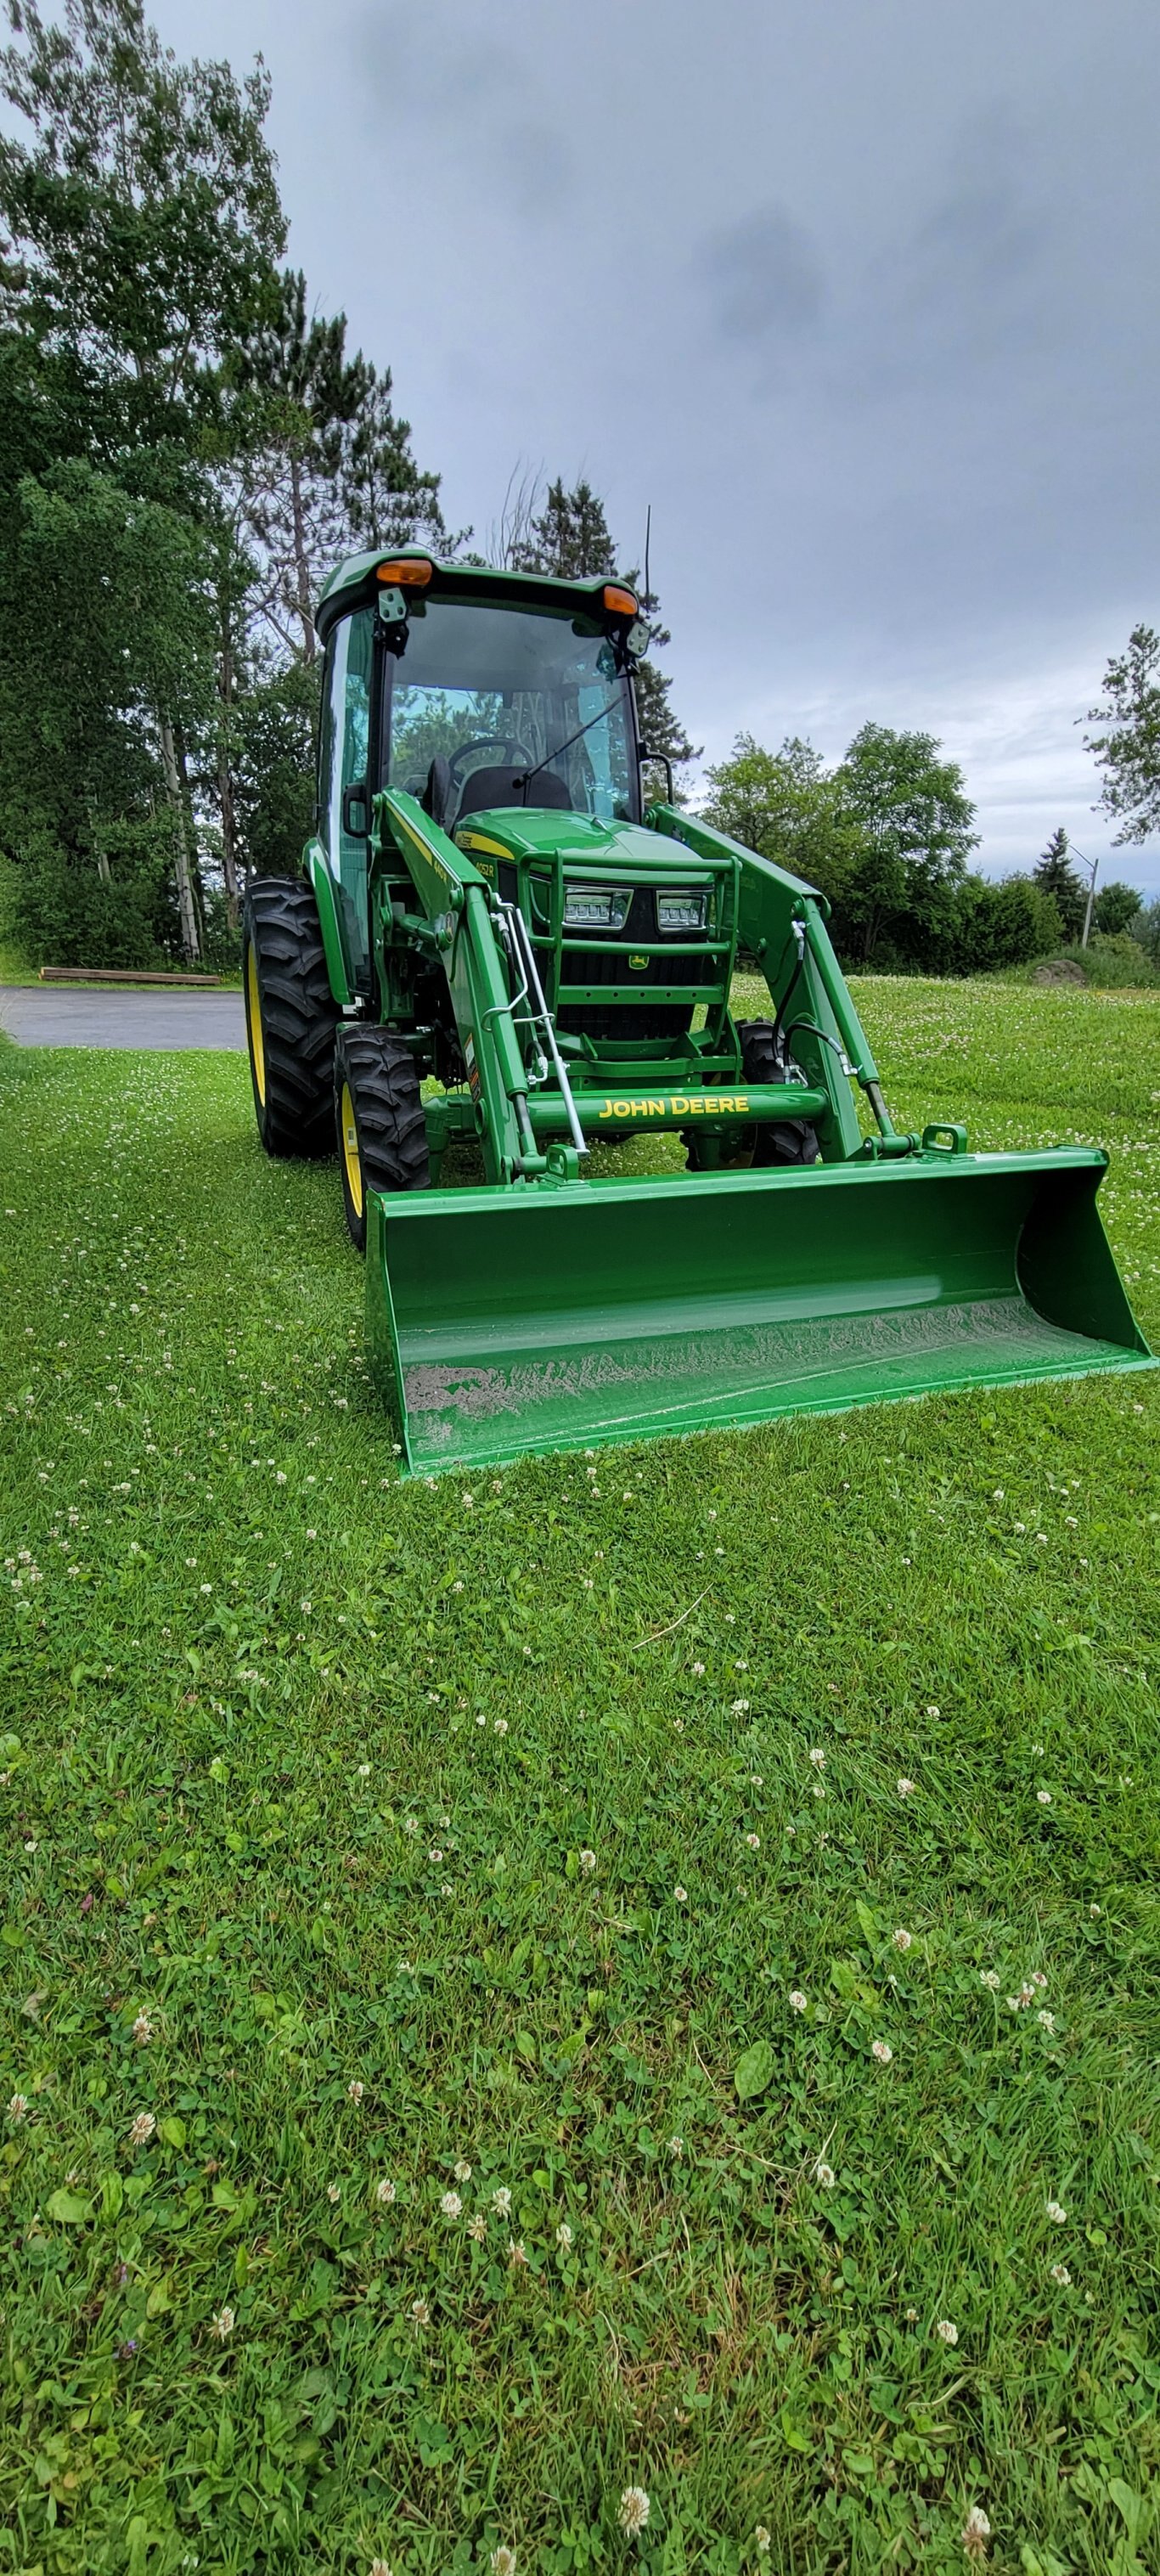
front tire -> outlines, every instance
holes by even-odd
[[[820,1159],[820,1149],[815,1128],[805,1119],[788,1117],[735,1130],[736,1143],[731,1151],[728,1130],[724,1138],[720,1169],[810,1166]],[[774,1033],[774,1023],[766,1021],[742,1022],[737,1028],[741,1046],[743,1079],[753,1087],[787,1083],[787,1060]],[[699,1161],[696,1131],[684,1131],[689,1170],[707,1168]],[[791,1100],[793,1086],[787,1086]]]
[[[243,989],[255,1113],[261,1142],[271,1157],[317,1159],[332,1150],[331,1109],[332,1071],[338,1011],[331,992],[316,901],[311,887],[303,880],[256,879],[246,893],[243,921]]]
[[[347,1226],[356,1249],[366,1251],[366,1200],[369,1192],[423,1189],[431,1184],[426,1128],[419,1079],[409,1047],[386,1030],[347,1023],[340,1030],[335,1048],[333,1086],[334,1121]]]

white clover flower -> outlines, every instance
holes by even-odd
[[[487,2220],[481,2213],[475,2213],[468,2222],[467,2231],[470,2238],[477,2242],[482,2242],[487,2236]]]
[[[515,2549],[501,2543],[491,2554],[490,2561],[492,2576],[515,2576],[517,2557]]]
[[[638,2537],[648,2523],[650,2512],[650,2499],[647,2492],[639,2486],[633,2485],[625,2489],[621,2494],[618,2518],[622,2529],[630,2537]]]
[[[501,1737],[506,1735],[509,1730],[509,1723],[507,1719],[501,1716],[494,1719],[494,1732]]]
[[[673,2160],[680,2160],[684,2151],[684,2141],[680,2135],[675,2134],[668,2139],[668,2151]]]
[[[935,2327],[935,2333],[945,2344],[952,2347],[958,2344],[958,2327],[951,2320],[944,2318],[937,2321]]]
[[[961,2542],[969,2560],[976,2564],[981,2564],[986,2554],[986,2545],[991,2535],[991,2527],[988,2517],[980,2506],[972,2506],[967,2513],[961,2534]]]
[[[429,1862],[434,1865],[439,1865],[443,1862],[444,1856],[443,1848],[432,1845],[429,1849],[428,1856]]]
[[[914,1793],[915,1783],[907,1777],[899,1777],[897,1781],[897,1791],[900,1796],[905,1798]]]
[[[495,2189],[491,2195],[490,2206],[495,2215],[505,2219],[510,2213],[512,2196],[510,2188],[502,2186]]]
[[[771,2546],[771,2535],[767,2527],[759,2523],[755,2528],[754,2535],[754,2544],[758,2555],[767,2555]]]
[[[27,2098],[21,2092],[14,2092],[9,2101],[6,2116],[13,2125],[17,2125],[24,2121],[28,2108]]]
[[[596,1855],[594,1851],[588,1848],[582,1848],[578,1854],[580,1873],[587,1875],[592,1873],[596,1867]]]
[[[807,2008],[807,1995],[800,1990],[795,1989],[790,1992],[788,1999],[791,2010],[799,2014],[804,2013]]]
[[[1053,2198],[1048,2200],[1045,2205],[1047,2215],[1054,2224],[1061,2225],[1066,2223],[1068,2213],[1058,2200]]]
[[[572,2228],[566,2221],[562,2221],[557,2227],[555,2233],[555,2242],[562,2252],[566,2253],[571,2250],[574,2241]]]
[[[1041,1789],[1036,1792],[1037,1801],[1041,1806],[1046,1806],[1052,1804],[1052,1793],[1045,1789]]]
[[[1043,2009],[1037,2013],[1037,2022],[1049,2035],[1053,2035],[1056,2027],[1054,2014],[1050,2010]]]
[[[394,2576],[389,2564],[383,2557],[376,2557],[371,2563],[369,2576]]]
[[[383,2177],[377,2184],[375,2195],[377,2203],[381,2206],[392,2206],[396,2199],[396,2186],[393,2181]]]
[[[905,1954],[912,1945],[913,1937],[909,1930],[899,1926],[894,1932],[892,1938],[894,1947]]]
[[[826,1794],[824,1782],[819,1778],[815,1778],[812,1784],[812,1788],[815,1798],[823,1798]]]
[[[835,2171],[827,2162],[819,2159],[815,2165],[814,2172],[814,2178],[821,2187],[828,2189],[834,2186],[836,2179]]]
[[[936,1720],[941,1716],[941,1710],[939,1706],[935,1704],[929,1704],[926,1708],[926,1714],[929,1719]]]
[[[508,2250],[508,2258],[509,2264],[516,2267],[527,2266],[528,2259],[522,2240],[509,2239]]]
[[[347,2092],[348,2097],[356,2106],[364,2099],[365,2086],[360,2079],[354,2078],[348,2083]]]
[[[460,2195],[452,2190],[448,2190],[441,2197],[439,2206],[442,2214],[449,2220],[457,2220],[462,2214],[462,2201]]]
[[[873,2042],[871,2050],[872,2055],[878,2063],[885,2066],[892,2062],[893,2050],[885,2040],[878,2039]]]
[[[369,1762],[363,1762],[357,1766],[357,1775],[360,1779],[367,1780],[371,1775],[371,1766]],[[310,1605],[304,1602],[301,1606],[305,1611]]]
[[[332,2181],[327,2187],[327,2197],[331,2205],[338,2205],[341,2198],[340,2186]]]
[[[454,2166],[454,2175],[457,2182],[466,2184],[471,2178],[472,2166],[467,2160],[460,2158]]]
[[[134,2118],[128,2134],[128,2143],[134,2148],[148,2143],[155,2133],[157,2122],[154,2114],[149,2111],[143,2111]]]
[[[155,2033],[147,2011],[143,2010],[137,2014],[132,2026],[132,2037],[137,2045],[142,2046],[147,2045]]]
[[[415,1834],[418,1830],[418,1820],[412,1816],[404,1817],[403,1824],[403,1830],[409,1834]]]
[[[993,1969],[979,1971],[980,1980],[986,1988],[993,1992],[999,1991],[1000,1979],[998,1972]]]
[[[744,1839],[746,1845],[750,1850],[757,1851],[760,1847],[760,1837],[754,1830],[745,1834]]]
[[[430,2322],[430,2311],[427,2303],[422,2297],[417,2297],[411,2304],[410,2313],[415,2326],[421,2329],[427,2327]]]
[[[734,1699],[731,1705],[733,1715],[743,1715],[748,1713],[750,1708],[750,1702],[744,1698]]]
[[[693,1662],[691,1666],[691,1670],[695,1676],[700,1677],[704,1675],[706,1668],[704,1662],[699,1660]]]
[[[1067,2266],[1060,2261],[1050,2266],[1050,2277],[1057,2286],[1066,2287],[1071,2285],[1071,2276]]]
[[[679,1881],[675,1886],[673,1892],[675,1901],[679,1904],[684,1904],[688,1901],[687,1890]]]
[[[826,1762],[826,1755],[824,1750],[818,1746],[810,1749],[808,1757],[811,1764],[819,1770],[824,1769]]]
[[[1092,1902],[1089,1906],[1089,1915],[1091,1919],[1099,1919],[1102,1915],[1102,1908],[1097,1902]]]
[[[234,2310],[228,2305],[213,2316],[210,2330],[216,2339],[223,2342],[233,2333],[236,2323]]]

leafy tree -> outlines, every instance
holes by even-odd
[[[817,887],[832,903],[838,901],[861,849],[861,830],[843,810],[839,785],[809,742],[789,737],[776,754],[764,750],[750,733],[737,736],[730,759],[706,770],[709,793],[704,808],[707,822]]]
[[[103,427],[139,442],[188,441],[191,416],[209,434],[222,416],[222,360],[238,345],[269,298],[285,228],[264,123],[270,96],[267,76],[258,68],[240,85],[227,64],[179,63],[145,19],[139,0],[66,0],[62,25],[44,25],[33,0],[6,0],[15,41],[0,51],[0,92],[31,128],[29,139],[0,139],[0,221],[19,257],[9,265],[7,285],[21,323],[48,352],[68,351],[108,396]]]
[[[1160,899],[1156,899],[1139,914],[1133,925],[1132,934],[1154,965],[1160,967]]]
[[[1105,774],[1100,799],[1100,808],[1120,821],[1117,844],[1144,842],[1160,828],[1160,634],[1142,623],[1131,632],[1125,653],[1109,658],[1103,681],[1104,703],[1090,710],[1086,721],[1102,728],[1096,734],[1085,734],[1085,745]]]
[[[1097,892],[1093,912],[1094,929],[1101,935],[1114,936],[1131,929],[1142,909],[1142,897],[1139,891],[1122,881],[1110,880]]]
[[[210,467],[236,434],[229,363],[273,293],[284,228],[264,125],[270,91],[260,70],[240,85],[226,64],[178,63],[145,20],[138,0],[67,0],[62,24],[45,25],[34,5],[7,0],[14,41],[0,52],[0,93],[23,119],[22,135],[0,140],[0,317],[4,374],[19,396],[16,433],[0,460],[0,737],[27,745],[30,723],[59,746],[33,783],[10,756],[0,806],[0,845],[21,856],[29,848],[29,797],[40,798],[39,843],[51,828],[59,865],[83,868],[111,848],[110,829],[159,795],[167,804],[185,950],[198,953],[200,894],[188,783],[187,748],[212,717],[213,619],[204,613],[213,570],[206,535],[214,504]],[[45,590],[32,617],[14,572],[34,542]]]
[[[972,827],[975,813],[957,764],[940,757],[940,746],[933,736],[866,723],[852,741],[837,772],[841,811],[858,832],[860,854],[843,891],[840,909],[847,938],[856,933],[864,963],[869,961],[881,936],[913,915],[933,925],[953,917],[955,888],[965,872],[967,854],[978,842]]]
[[[320,663],[293,662],[266,670],[242,695],[237,706],[234,787],[239,854],[248,871],[261,875],[295,874],[314,819],[314,741],[318,708]]]
[[[1061,826],[1054,830],[1033,872],[1035,883],[1055,900],[1066,940],[1074,940],[1081,935],[1086,914],[1087,891],[1068,858],[1069,840],[1065,828]]]

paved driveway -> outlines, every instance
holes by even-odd
[[[239,991],[203,992],[180,990],[39,986],[31,987],[0,987],[0,1026],[21,1044],[155,1050],[221,1049],[246,1051],[242,995]]]

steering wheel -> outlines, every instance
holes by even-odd
[[[523,744],[509,737],[480,737],[463,744],[449,757],[448,766],[454,784],[458,787],[461,782],[460,764],[470,755],[485,751],[499,751],[516,757],[509,759],[506,765],[514,767],[522,763],[531,768],[531,758]]]

